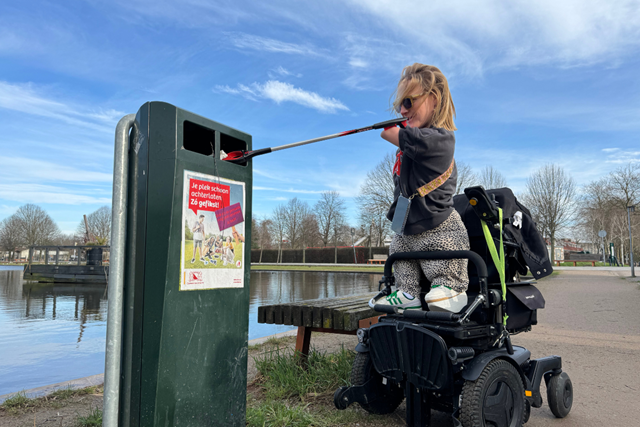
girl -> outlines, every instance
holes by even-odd
[[[399,211],[400,219],[406,218],[402,232],[394,235],[389,252],[469,250],[469,241],[466,229],[459,215],[453,208],[452,197],[456,189],[457,173],[454,160],[455,139],[454,132],[456,128],[454,124],[455,109],[446,78],[438,68],[417,63],[404,68],[397,87],[394,105],[396,112],[407,118],[407,129],[386,128],[381,134],[382,138],[398,147],[397,158],[393,171],[395,201],[391,206],[387,216],[393,220],[400,195],[411,201],[407,211]],[[467,259],[450,260],[409,260],[395,261],[394,274],[398,290],[391,295],[370,301],[370,305],[387,304],[403,309],[420,309],[420,267],[432,286],[424,298],[430,310],[458,312],[467,304],[466,290],[468,286]]]

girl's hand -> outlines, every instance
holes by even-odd
[[[399,147],[399,133],[400,129],[399,128],[394,126],[394,127],[386,129],[381,132],[381,137],[387,141],[398,147]]]

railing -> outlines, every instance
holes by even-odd
[[[87,264],[88,256],[88,252],[98,248],[102,251],[99,260],[90,260],[89,264],[98,261],[97,265],[102,265],[109,264],[110,246],[97,246],[93,245],[65,246],[52,245],[50,246],[33,246],[29,247],[29,253],[27,261],[29,265],[34,264],[43,264],[47,265],[51,263],[55,265],[65,264],[70,265],[78,265]],[[55,251],[55,256],[50,254]]]

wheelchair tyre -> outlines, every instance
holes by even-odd
[[[529,402],[530,401],[525,400],[525,409],[524,413],[523,424],[527,423],[530,417],[531,411],[531,406]]]
[[[549,407],[554,415],[558,418],[565,418],[571,410],[573,398],[573,390],[571,380],[566,372],[562,372],[561,374],[552,376],[547,385],[547,395]]]
[[[513,365],[505,360],[495,359],[486,366],[476,381],[465,381],[461,395],[460,418],[463,427],[520,427],[524,424],[525,410],[525,396],[523,383],[519,373]]]
[[[369,353],[357,353],[352,367],[351,378],[352,385],[362,385],[374,376],[375,381],[383,382],[383,378],[375,369]],[[380,399],[374,401],[368,404],[360,403],[360,406],[369,413],[379,415],[393,413],[404,399],[404,393],[403,389],[394,387]]]

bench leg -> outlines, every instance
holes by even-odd
[[[299,352],[301,358],[306,361],[308,357],[310,345],[311,332],[312,332],[311,328],[307,327],[299,326],[297,333],[296,346],[295,348],[296,352]]]

